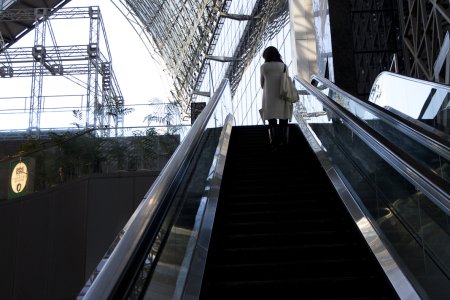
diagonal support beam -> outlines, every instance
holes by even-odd
[[[231,19],[239,21],[244,21],[257,19],[261,19],[261,17],[257,15],[257,16],[246,15],[234,14],[230,14],[223,12],[219,12],[219,16],[225,18]]]
[[[230,62],[239,61],[240,59],[232,57],[221,56],[217,56],[207,55],[206,54],[205,59],[207,59],[222,62]]]

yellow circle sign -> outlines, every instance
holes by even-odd
[[[27,183],[28,177],[28,172],[26,164],[22,162],[19,162],[14,168],[11,175],[11,187],[13,192],[17,194],[21,192],[25,189]]]

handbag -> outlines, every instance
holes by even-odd
[[[280,97],[284,100],[291,103],[294,103],[299,101],[299,95],[298,91],[295,87],[294,83],[292,79],[289,75],[286,70],[286,65],[284,65],[284,69],[283,73],[281,77],[280,92]]]

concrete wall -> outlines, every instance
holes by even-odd
[[[160,172],[140,172],[127,172],[111,175],[94,176],[64,184],[44,192],[39,192],[0,204],[0,294],[2,299],[75,299],[90,274],[114,239],[117,233],[121,230]]]
[[[349,0],[330,1],[326,0],[290,0],[290,16],[292,37],[295,43],[294,56],[297,62],[296,66],[299,77],[304,79],[309,82],[312,74],[319,74],[327,78],[346,91],[355,95],[357,83],[355,73],[355,67],[352,30],[350,17],[351,3]]]
[[[309,82],[311,75],[318,72],[317,57],[317,49],[313,13],[313,7],[312,0],[290,0],[289,4],[290,6],[290,12],[291,32],[293,40],[293,45],[295,45],[292,55],[293,59],[297,62],[295,72],[301,78]]]

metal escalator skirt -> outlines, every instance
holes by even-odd
[[[372,223],[360,207],[337,170],[333,166],[324,150],[317,140],[306,121],[301,117],[295,118],[305,137],[318,158],[336,190],[368,244],[392,285],[401,299],[421,299],[408,278],[407,278],[398,265]],[[295,80],[299,83],[312,95],[333,107],[332,101],[310,84],[295,77]],[[338,111],[340,107],[334,107]],[[348,122],[353,122],[349,118]],[[342,117],[346,117],[344,113]]]
[[[229,114],[226,119],[225,124],[223,127],[213,162],[210,169],[206,185],[196,217],[193,233],[189,242],[187,253],[184,259],[182,269],[188,270],[184,277],[181,284],[177,284],[173,299],[198,299],[200,295],[202,280],[206,264],[206,262],[217,206],[220,190],[230,139],[234,119],[233,115]]]

